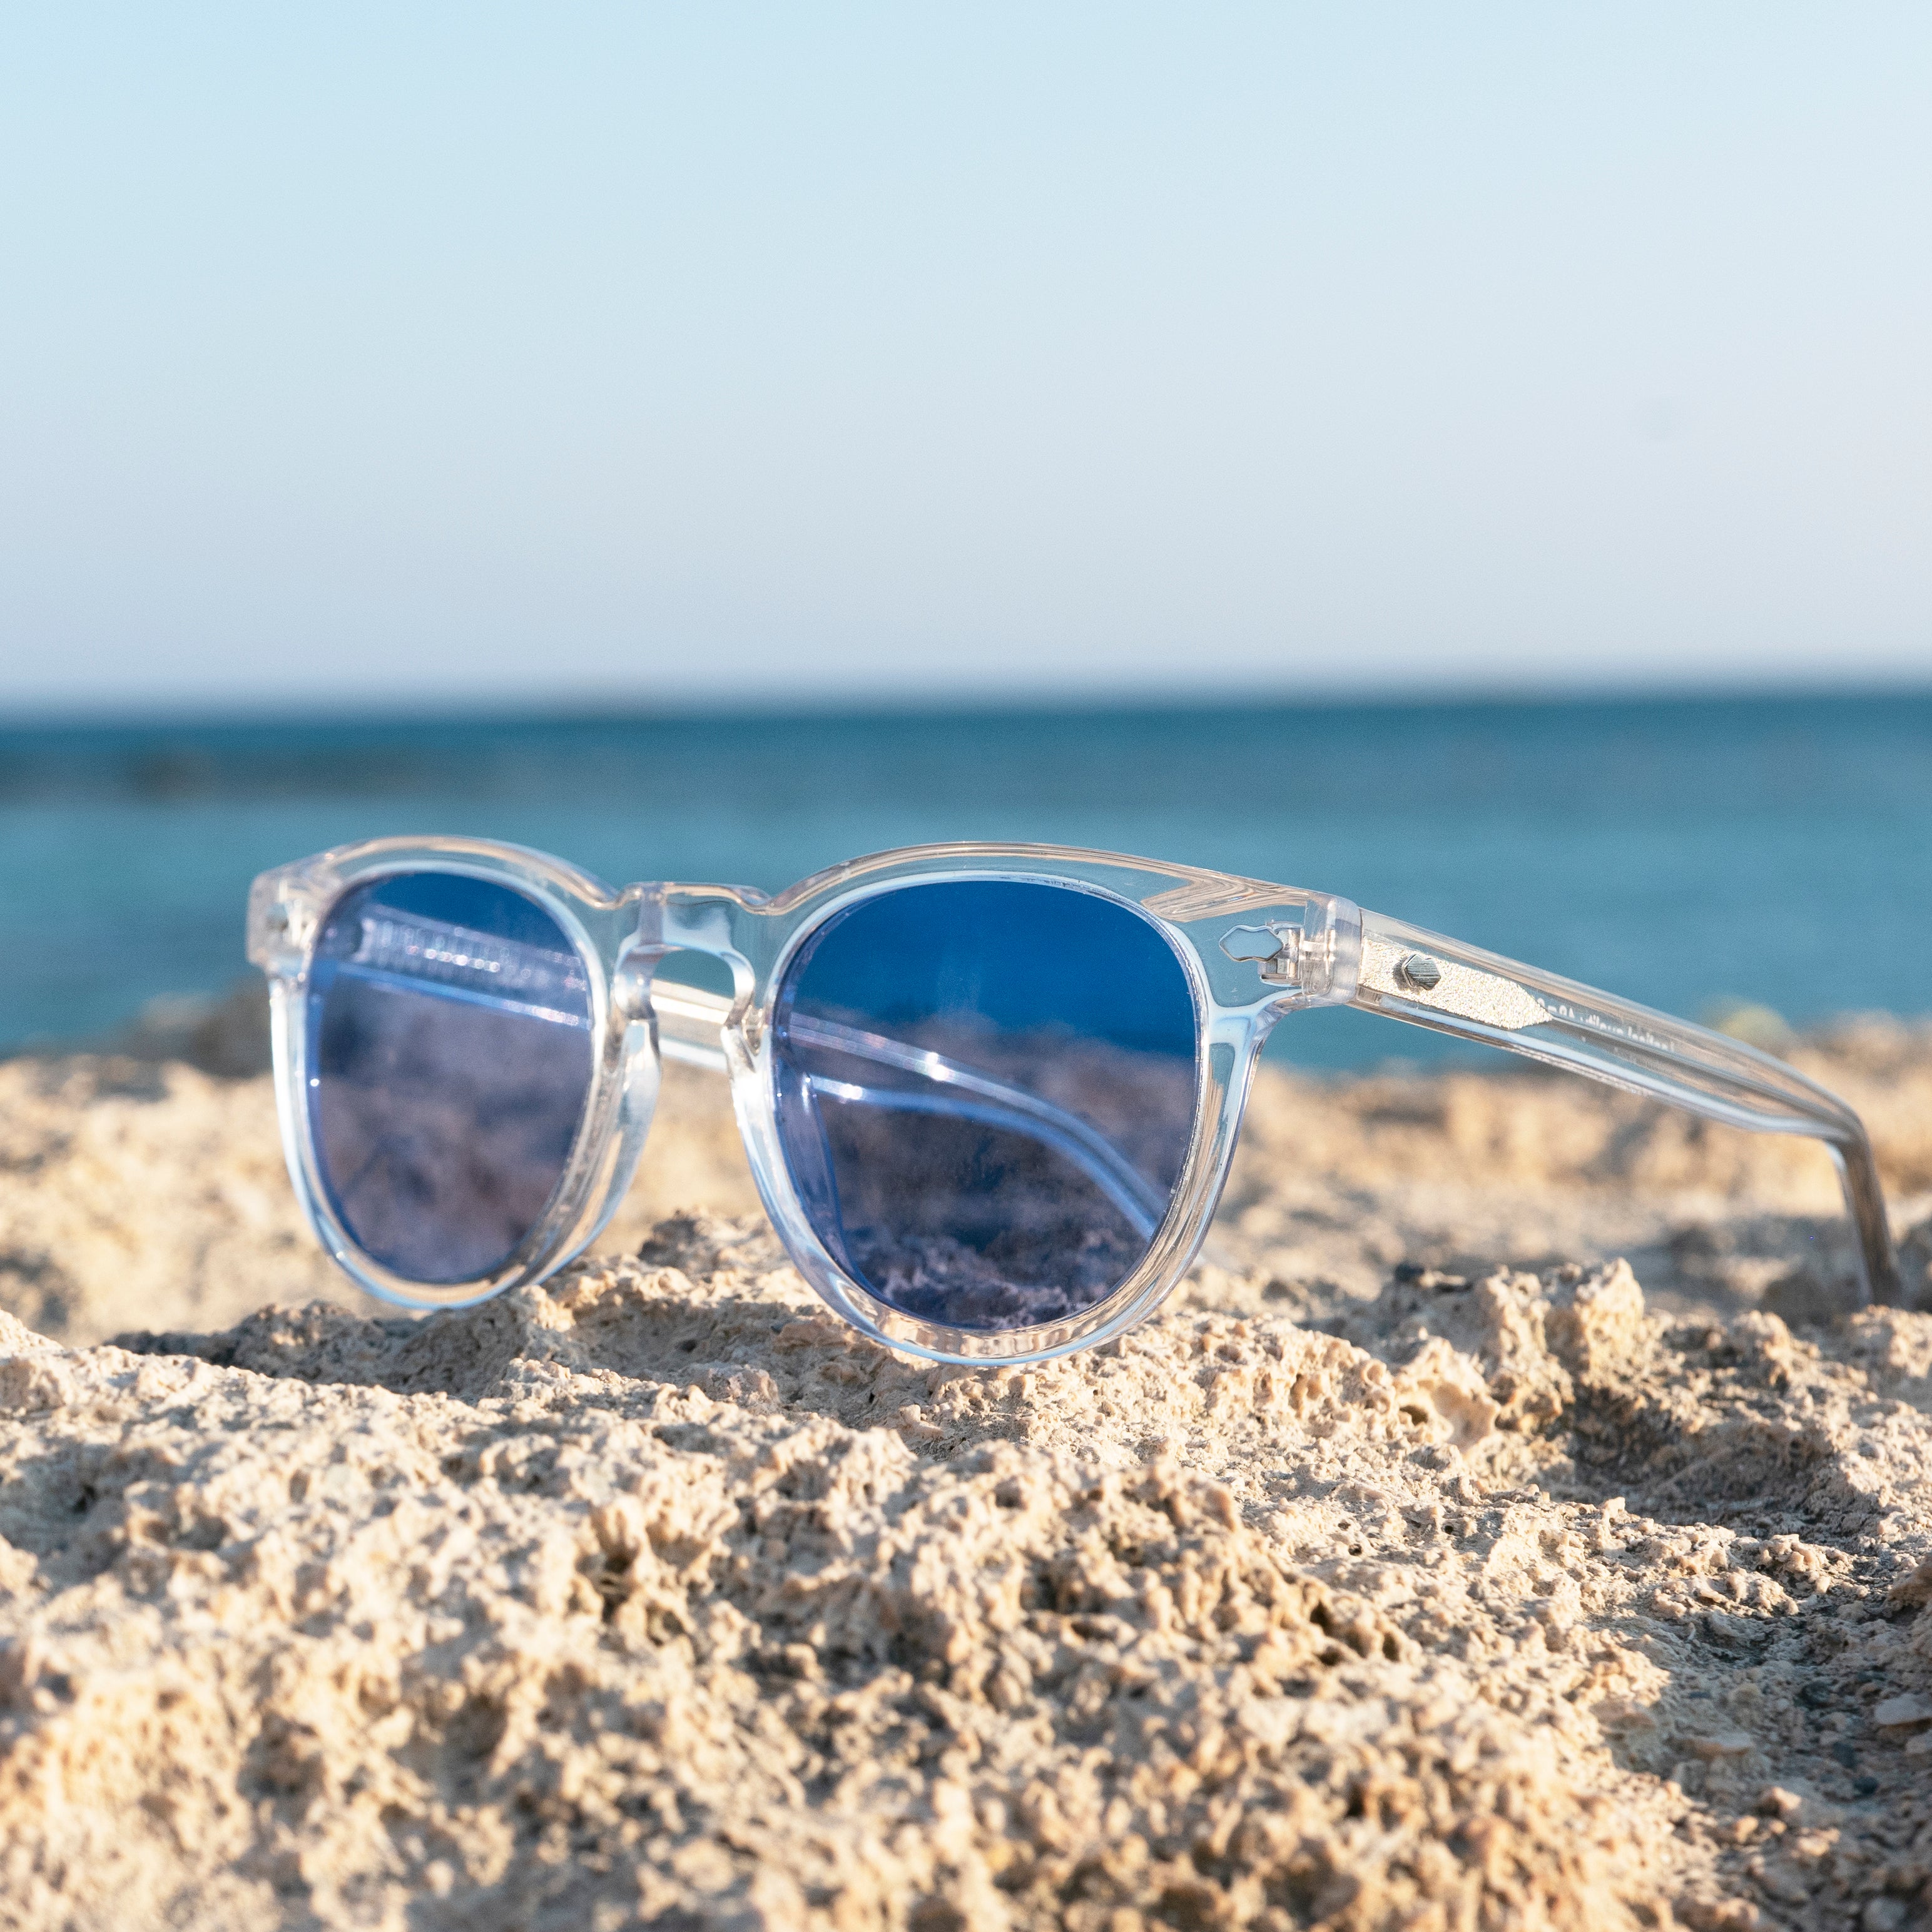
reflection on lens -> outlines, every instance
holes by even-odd
[[[419,872],[387,878],[347,893],[330,914],[314,957],[307,1005],[311,1132],[323,1182],[338,1218],[365,1254],[394,1273],[428,1285],[472,1281],[501,1268],[540,1219],[564,1172],[583,1114],[593,1070],[589,988],[584,965],[561,928],[536,902],[511,888],[447,873]]]
[[[1185,969],[1160,929],[1128,906],[1072,887],[960,880],[899,888],[867,900],[826,922],[789,967],[776,1004],[775,1054],[779,1135],[792,1179],[819,1238],[846,1270],[881,1301],[905,1314],[963,1330],[1002,1330],[1062,1319],[1088,1310],[1113,1292],[1145,1256],[1172,1202],[1191,1139],[1196,1094],[1197,1020]]]

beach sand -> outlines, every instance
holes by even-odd
[[[1844,1927],[1895,1932],[1932,1912],[1932,1316],[1838,1312],[1850,1258],[1829,1162],[1816,1148],[1707,1130],[1603,1090],[1537,1072],[1262,1079],[1209,1257],[1158,1318],[1108,1348],[1031,1371],[931,1370],[874,1347],[820,1310],[764,1226],[720,1091],[674,1068],[638,1187],[593,1256],[540,1288],[420,1321],[368,1304],[321,1260],[289,1196],[266,1078],[220,1027],[201,1023],[122,1053],[0,1064],[0,1924],[28,1928],[965,1928]],[[1932,1252],[1932,1030],[1868,1018],[1801,1042],[1792,1057],[1858,1106],[1874,1130],[1915,1286]]]

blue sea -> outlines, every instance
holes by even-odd
[[[1365,904],[1693,1017],[1726,1001],[1762,1002],[1796,1024],[1854,1008],[1932,1010],[1932,693],[1850,696],[697,716],[370,718],[55,725],[0,730],[0,1049],[101,1036],[158,994],[220,991],[241,975],[245,888],[257,869],[340,842],[386,833],[464,832],[552,850],[615,882],[651,877],[775,887],[846,856],[911,842],[971,838],[1062,842],[1178,860],[1344,893]],[[1453,1052],[1426,1033],[1355,1014],[1305,1016],[1276,1036],[1284,1055],[1324,1069]]]

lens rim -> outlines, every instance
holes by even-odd
[[[620,892],[548,856],[489,842],[390,840],[345,849],[258,880],[251,907],[251,955],[273,948],[278,956],[257,959],[269,970],[273,1048],[284,1154],[308,1218],[332,1257],[362,1287],[384,1300],[412,1308],[464,1307],[551,1274],[592,1240],[619,1203],[647,1127],[657,1086],[657,1058],[626,1039],[634,1021],[611,971],[625,935],[636,930],[639,889]],[[314,947],[331,915],[347,895],[389,878],[427,872],[446,873],[519,891],[554,920],[583,964],[589,992],[592,1072],[570,1154],[543,1214],[502,1263],[488,1274],[449,1283],[424,1282],[388,1268],[362,1246],[338,1213],[317,1144],[310,1094],[312,1039],[307,1008]]]
[[[1199,1246],[1222,1185],[1258,1033],[1250,1046],[1221,1037],[1228,1030],[1203,959],[1186,934],[1146,902],[1193,872],[1110,856],[1036,847],[914,848],[861,862],[874,876],[852,879],[856,865],[802,884],[770,905],[786,920],[782,940],[758,963],[757,1024],[740,1028],[740,1060],[728,1031],[724,1042],[735,1084],[752,1103],[738,1107],[748,1157],[766,1208],[796,1266],[834,1311],[878,1342],[929,1360],[986,1366],[1045,1360],[1104,1340],[1144,1318],[1179,1282]],[[823,926],[857,905],[889,892],[923,884],[974,880],[1040,884],[1080,891],[1113,902],[1154,926],[1180,963],[1193,1005],[1196,1036],[1195,1102],[1189,1147],[1162,1220],[1142,1260],[1108,1294],[1078,1314],[1048,1323],[1000,1330],[964,1330],[907,1314],[882,1300],[852,1276],[820,1238],[793,1183],[778,1129],[775,1022],[778,1002],[794,962]],[[669,938],[681,896],[673,888],[666,907]]]

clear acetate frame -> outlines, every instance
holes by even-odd
[[[908,848],[850,861],[771,896],[740,887],[645,882],[616,890],[559,860],[514,846],[454,837],[358,843],[263,874],[250,894],[248,955],[269,976],[279,1111],[290,1172],[313,1227],[338,1264],[373,1294],[410,1306],[461,1306],[549,1274],[583,1250],[614,1211],[632,1177],[651,1120],[663,1055],[726,1072],[752,1171],[769,1216],[799,1268],[832,1310],[882,1343],[934,1360],[992,1364],[1040,1361],[1107,1340],[1150,1314],[1184,1275],[1204,1237],[1226,1178],[1258,1051],[1275,1024],[1302,1008],[1343,1004],[1519,1052],[1737,1127],[1818,1138],[1836,1157],[1858,1238],[1862,1300],[1896,1300],[1898,1281],[1876,1168],[1862,1122],[1841,1101],[1777,1059],[1726,1036],[1359,908],[1347,898],[1182,866],[1052,845],[959,844]],[[1033,1328],[987,1333],[947,1328],[888,1307],[850,1276],[819,1240],[795,1191],[777,1136],[772,1036],[773,1004],[791,957],[824,922],[862,899],[901,886],[960,879],[1040,882],[1099,894],[1136,909],[1162,932],[1186,972],[1198,1026],[1198,1088],[1191,1143],[1170,1204],[1142,1260],[1110,1294],[1077,1316]],[[545,1213],[503,1266],[485,1278],[433,1286],[392,1274],[362,1251],[337,1217],[322,1183],[305,1098],[311,1076],[304,1004],[312,951],[330,909],[346,892],[389,874],[450,872],[520,890],[548,911],[581,956],[589,983],[595,1070],[577,1140]],[[679,951],[704,954],[729,969],[734,992],[728,999],[655,978],[660,962]]]

